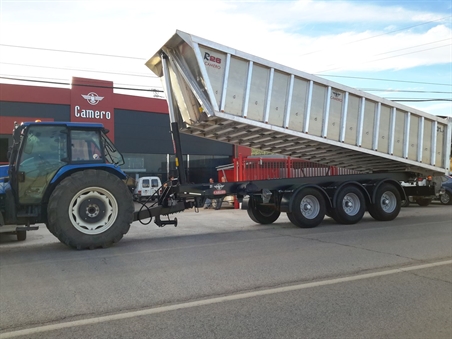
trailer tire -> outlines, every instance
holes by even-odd
[[[366,203],[364,195],[358,187],[347,185],[340,190],[337,195],[335,203],[335,208],[331,210],[330,214],[333,219],[338,223],[343,224],[354,224],[360,221],[364,215],[366,210]]]
[[[446,191],[444,194],[440,195],[440,200],[441,204],[446,205],[451,205],[452,203],[452,194],[450,192]]]
[[[420,198],[416,199],[416,202],[419,206],[424,207],[430,205],[430,204],[432,200],[433,199],[427,198]]]
[[[293,213],[288,212],[286,213],[288,218],[293,225],[297,226],[297,222],[294,216],[293,217]]]
[[[16,231],[17,242],[18,241],[25,241],[27,237],[27,231]]]
[[[257,204],[251,197],[248,204],[247,212],[250,218],[255,222],[261,224],[270,224],[276,221],[280,217],[280,212],[268,206],[262,205]]]
[[[390,221],[396,218],[400,212],[401,206],[401,200],[400,193],[396,187],[391,184],[386,183],[378,187],[376,193],[375,198],[375,202],[369,205],[368,208],[369,213],[375,220],[382,221]]]
[[[287,215],[293,224],[301,228],[312,228],[318,226],[323,220],[326,214],[325,200],[321,192],[314,188],[304,188],[298,192],[294,198],[292,211],[291,216]]]
[[[89,170],[77,172],[66,178],[57,186],[51,195],[48,206],[48,227],[50,231],[54,231],[57,238],[63,243],[73,248],[79,249],[92,249],[100,247],[107,247],[121,240],[123,235],[127,233],[133,220],[134,206],[132,196],[128,188],[118,177],[103,170]]]

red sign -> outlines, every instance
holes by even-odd
[[[70,117],[72,122],[94,123],[102,123],[105,128],[109,130],[108,137],[114,142],[114,108],[113,87],[113,83],[114,82],[72,77],[71,104],[71,113]]]

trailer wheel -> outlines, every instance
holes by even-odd
[[[336,208],[331,210],[331,217],[337,222],[341,224],[355,224],[361,220],[366,210],[365,198],[363,194],[359,188],[352,186],[344,186],[338,193],[336,200]]]
[[[50,198],[48,208],[48,228],[55,231],[55,235],[62,243],[77,249],[92,249],[100,247],[107,247],[119,241],[128,231],[133,218],[134,206],[131,194],[127,187],[118,177],[103,170],[87,170],[75,173],[63,180],[55,189]]]
[[[416,199],[416,202],[419,206],[424,207],[430,205],[430,204],[432,200],[433,199],[425,198],[418,198],[420,199]]]
[[[389,221],[395,219],[398,215],[400,211],[401,207],[401,200],[400,193],[394,185],[390,184],[382,184],[377,190],[375,198],[375,203],[369,205],[368,208],[369,213],[375,220],[382,221]]]
[[[447,190],[444,194],[440,195],[440,200],[441,204],[446,205],[448,205],[452,204],[452,194],[449,192]]]
[[[17,242],[18,241],[25,241],[27,237],[27,231],[16,231]]]
[[[298,192],[294,199],[293,204],[293,208],[292,212],[288,214],[289,219],[297,226],[303,228],[312,228],[318,226],[322,222],[324,218],[326,213],[325,200],[323,196],[317,189],[311,188],[305,188]]]
[[[270,224],[276,221],[280,217],[280,212],[268,206],[256,204],[255,200],[251,198],[249,200],[247,211],[250,218],[255,222],[261,224]]]

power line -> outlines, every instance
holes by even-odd
[[[432,99],[428,98],[424,99],[405,99],[393,98],[387,97],[386,99],[397,102],[452,102],[452,99],[442,98]]]
[[[131,76],[140,77],[153,78],[157,78],[157,76],[149,74],[147,75],[142,74],[126,73],[122,73],[109,71],[91,70],[85,69],[81,69],[62,67],[46,66],[34,65],[24,64],[14,63],[4,62],[0,62],[0,64],[28,67],[43,68],[47,68],[61,70],[79,71],[101,73],[119,75]]]
[[[380,36],[387,35],[393,33],[410,29],[416,27],[424,25],[443,20],[444,19],[451,17],[452,16],[447,16],[432,20],[418,24],[411,26],[395,30],[390,31],[365,38],[360,39],[345,43],[340,46],[344,46],[348,45],[367,40],[375,38]],[[322,50],[318,50],[299,55],[302,56],[323,52],[326,49],[320,49]]]
[[[413,93],[425,93],[444,94],[452,94],[452,92],[436,91],[428,91],[412,90],[408,90],[388,89],[381,89],[363,88],[358,88],[358,89],[363,91],[382,92],[394,92]]]
[[[377,59],[370,60],[362,62],[359,64],[364,64],[372,62],[384,60],[398,57],[406,55],[413,54],[425,51],[439,48],[446,47],[450,46],[450,44],[446,44],[446,45],[439,46],[421,50],[413,52],[405,53],[393,56]],[[345,67],[335,67],[337,68],[332,68],[322,71],[318,72],[320,73],[335,70],[340,69]]]
[[[37,83],[43,83],[57,85],[70,86],[74,84],[72,84],[68,82],[61,82],[51,81],[37,80],[25,79],[8,77],[0,76],[0,79],[10,80],[17,81],[21,81]],[[88,85],[78,84],[76,85],[79,86],[83,86],[101,88],[108,88],[124,90],[142,91],[163,93],[164,91],[163,90],[151,89],[146,89],[132,88],[113,86]]]
[[[423,44],[413,46],[400,49],[390,51],[382,53],[376,54],[373,56],[377,56],[391,53],[404,50],[410,49],[423,46],[430,45],[436,43],[438,43],[444,41],[451,41],[451,38],[447,38],[445,39],[439,40]]]
[[[340,75],[322,74],[318,74],[316,73],[315,75],[323,77],[333,77],[346,78],[362,80],[380,81],[397,82],[403,83],[418,84],[432,85],[443,86],[452,86],[452,83],[448,84],[436,83],[425,82],[421,82],[402,80],[389,79],[379,78],[371,78],[365,77],[347,76]]]
[[[142,60],[147,61],[145,60],[147,59],[143,58],[128,56],[124,56],[109,54],[96,53],[88,52],[76,51],[66,50],[56,49],[46,48],[34,47],[24,46],[5,44],[0,44],[0,46],[17,48],[26,49],[30,49],[46,51],[58,52],[67,53],[90,55],[107,57],[124,58],[129,59]]]
[[[110,54],[98,53],[77,51],[47,48],[35,47],[18,45],[6,44],[0,44],[0,46],[16,48],[37,50],[57,52],[66,53],[71,53],[78,54],[99,56],[108,57],[121,58],[146,61],[146,59],[137,57],[130,56],[126,56]],[[410,29],[416,27],[424,25],[443,20],[451,16],[446,16],[437,19],[424,22],[414,25],[390,31],[365,38],[352,41],[341,45],[343,46],[371,39],[381,36]],[[319,50],[310,52],[300,55],[301,56],[312,54],[324,51],[326,49]]]
[[[414,102],[437,101],[452,101],[452,99],[444,98],[394,98],[386,97],[386,99],[394,101],[404,102]],[[0,79],[29,82],[40,83],[44,83],[48,84],[59,85],[70,86],[71,84],[67,82],[38,80],[34,80],[28,79],[0,76]],[[96,86],[88,85],[92,87],[110,88],[124,90],[138,91],[147,92],[164,93],[163,90],[139,88],[135,88],[114,86]],[[368,91],[379,91],[383,92],[388,91],[396,92],[415,93],[424,93],[447,94],[451,94],[452,92],[418,91],[402,90],[368,89],[361,89]],[[83,86],[89,86],[87,85],[80,85]]]

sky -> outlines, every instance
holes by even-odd
[[[452,0],[354,0],[238,1],[216,0],[134,0],[42,1],[0,0],[0,83],[15,83],[40,86],[58,86],[52,83],[69,84],[73,76],[113,81],[115,86],[128,89],[115,89],[115,92],[143,96],[165,96],[150,89],[163,90],[160,80],[143,64],[178,30],[186,32],[266,59],[392,100],[411,100],[400,103],[440,116],[452,116]]]

